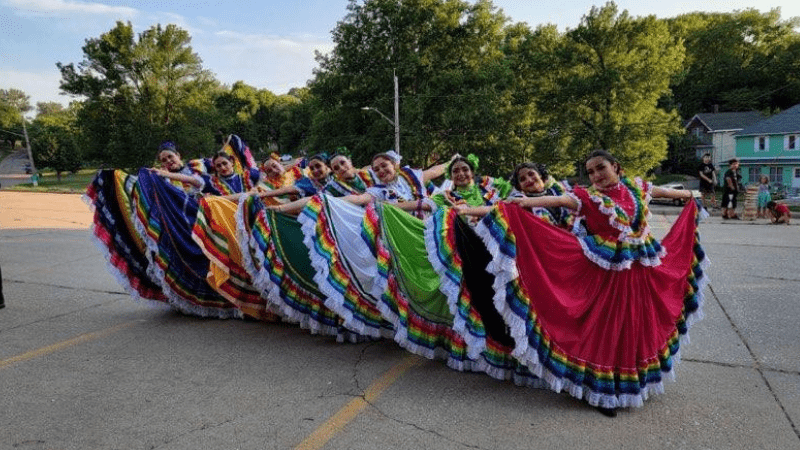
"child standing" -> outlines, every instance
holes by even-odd
[[[772,201],[770,192],[769,179],[767,175],[761,175],[760,182],[758,191],[757,204],[757,218],[767,218],[767,207],[768,203]]]

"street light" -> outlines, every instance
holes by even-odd
[[[400,152],[400,137],[399,114],[399,85],[398,78],[395,71],[393,71],[394,91],[394,121],[375,108],[367,106],[360,108],[366,111],[370,110],[376,112],[383,118],[393,125],[395,132],[395,143],[394,150],[399,156]]]
[[[372,107],[362,107],[361,109],[365,111],[374,111],[393,126],[395,130],[395,141],[394,150],[400,155],[400,132],[398,120],[394,120],[394,121],[377,109]]]

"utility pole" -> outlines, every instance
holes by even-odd
[[[393,69],[394,91],[394,117],[395,139],[395,151],[400,155],[400,135],[399,112],[399,87],[398,78],[396,74],[396,69]]]
[[[23,129],[27,150],[27,152],[31,167],[31,175],[32,183],[34,187],[38,186],[38,176],[33,158],[30,144],[26,127],[26,120],[23,114],[22,119],[23,125]]]

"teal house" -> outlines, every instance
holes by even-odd
[[[734,135],[735,143],[735,153],[740,162],[740,168],[743,184],[749,184],[758,183],[762,175],[768,176],[773,189],[792,197],[800,195],[800,103],[784,111],[742,129]],[[727,161],[720,161],[723,173],[728,167]]]

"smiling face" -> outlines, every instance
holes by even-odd
[[[527,167],[523,167],[518,171],[517,176],[518,183],[521,191],[527,194],[534,194],[543,192],[545,185],[538,171]]]
[[[620,180],[620,169],[618,163],[613,163],[600,156],[597,156],[590,159],[586,162],[586,166],[587,174],[591,183],[598,189],[606,189],[615,186]]]
[[[169,150],[164,150],[159,153],[158,159],[161,165],[162,169],[172,172],[177,172],[183,167],[183,163],[181,159],[179,154],[173,151]]]
[[[217,156],[213,161],[214,167],[216,172],[218,176],[226,177],[233,174],[233,165],[231,161],[227,158],[222,156]]]
[[[381,156],[374,159],[372,163],[372,170],[382,184],[387,184],[395,180],[397,176],[397,168],[395,163],[388,158]]]
[[[342,180],[350,180],[354,178],[356,174],[356,171],[351,162],[350,159],[343,155],[336,155],[330,162],[331,169],[334,173],[336,177]]]
[[[452,164],[450,175],[454,185],[459,188],[463,188],[468,187],[473,184],[474,176],[472,169],[465,161],[458,161]]]
[[[264,162],[263,168],[268,178],[276,178],[281,176],[285,171],[284,166],[278,161],[274,159],[270,158]]]
[[[310,162],[308,167],[310,172],[311,178],[319,182],[323,182],[330,172],[330,168],[324,162],[319,159],[312,159]]]

